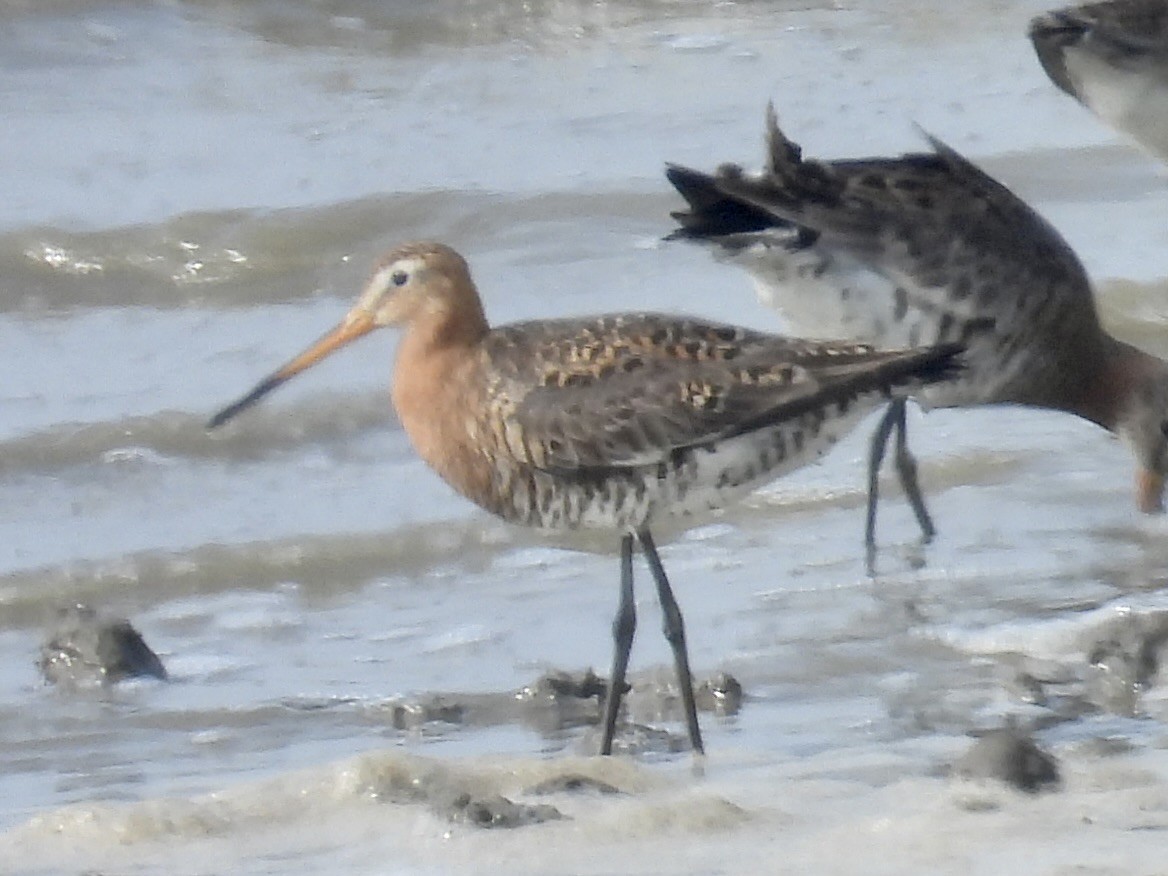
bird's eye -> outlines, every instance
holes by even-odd
[[[402,286],[408,281],[408,273],[404,270],[395,270],[391,275],[391,282],[396,286]]]

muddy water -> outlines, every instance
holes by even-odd
[[[1168,564],[1164,525],[1134,514],[1126,450],[1095,428],[1065,418],[1017,411],[937,412],[910,421],[941,537],[924,549],[892,483],[880,522],[878,575],[867,577],[860,548],[864,439],[859,432],[820,465],[774,485],[713,523],[677,536],[664,548],[699,673],[732,672],[748,695],[737,714],[702,714],[711,756],[698,778],[687,755],[652,737],[632,757],[598,761],[585,708],[509,706],[548,669],[607,669],[617,570],[611,544],[571,552],[482,516],[417,461],[387,405],[392,338],[377,337],[319,367],[218,437],[203,432],[205,417],[337,320],[378,252],[407,237],[439,237],[467,253],[496,321],[639,307],[688,311],[769,328],[782,322],[755,302],[748,282],[695,249],[660,243],[676,203],[661,175],[663,162],[759,161],[763,105],[774,98],[787,128],[811,153],[835,157],[920,148],[915,122],[967,153],[1039,206],[1071,240],[1100,284],[1103,315],[1118,334],[1168,355],[1168,194],[1160,171],[1047,83],[1022,34],[1041,3],[432,3],[419,4],[13,3],[0,10],[0,158],[6,171],[0,218],[0,870],[13,873],[187,873],[760,872],[783,860],[792,872],[1005,872],[1024,861],[1032,872],[1155,872],[1168,811],[1163,689],[1155,683],[1117,698],[1088,657],[1161,621]],[[33,662],[54,608],[80,600],[130,617],[166,662],[172,680],[69,693],[43,686]],[[1063,761],[1063,791],[1032,798],[945,777],[975,731],[1013,717],[1040,727],[1039,741]],[[648,689],[670,677],[652,598],[642,586],[642,626],[632,661]],[[537,826],[484,832],[464,813],[499,797],[566,816]],[[667,698],[645,696],[633,717],[660,730],[680,730]],[[617,789],[539,792],[542,782],[581,775]]]

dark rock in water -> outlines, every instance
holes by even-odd
[[[400,702],[392,704],[392,723],[395,728],[401,730],[415,729],[425,724],[436,722],[455,724],[463,723],[466,717],[467,708],[466,704],[452,699],[448,695],[436,694],[423,700]]]
[[[582,672],[549,671],[515,693],[510,707],[518,707],[518,717],[522,723],[548,736],[561,735],[565,729],[594,725],[599,722],[608,689],[608,681],[596,675],[590,668]],[[625,694],[630,689],[626,683]]]
[[[529,699],[546,698],[561,699],[565,698],[580,699],[597,699],[601,704],[607,695],[608,682],[589,669],[581,673],[570,673],[562,671],[551,671],[541,676],[532,684],[523,689],[521,694]],[[632,686],[626,682],[622,693],[627,693]]]
[[[550,670],[519,690],[487,693],[432,693],[394,700],[378,708],[388,711],[393,728],[411,732],[446,732],[458,728],[468,729],[506,725],[527,726],[546,736],[560,738],[571,728],[594,727],[600,723],[609,683],[590,669],[577,672]],[[629,733],[630,737],[616,746],[626,753],[661,754],[687,750],[667,731],[653,731],[642,725],[649,721],[682,721],[681,699],[674,683],[660,679],[660,673],[626,683],[620,734]],[[745,698],[739,681],[722,671],[694,683],[697,708],[725,716],[737,714]]]
[[[624,722],[618,725],[618,732],[613,743],[613,753],[628,756],[652,756],[671,755],[690,750],[688,735],[633,722]],[[586,744],[591,750],[594,746],[594,741],[590,738]]]
[[[724,672],[717,673],[695,685],[695,697],[697,708],[703,711],[710,711],[720,715],[736,715],[740,709],[744,698],[743,688],[736,678]]]
[[[467,777],[437,765],[420,769],[404,768],[383,771],[369,788],[373,797],[385,803],[424,807],[449,821],[485,828],[516,828],[564,818],[563,814],[553,806],[545,804],[531,805],[516,803],[499,794],[468,788]]]
[[[415,731],[437,723],[454,727],[484,727],[513,724],[530,726],[547,735],[556,735],[571,727],[597,723],[607,686],[604,680],[588,670],[581,673],[549,672],[517,691],[490,693],[432,693],[389,703],[392,724],[396,729]]]
[[[985,732],[956,764],[956,772],[966,778],[999,780],[1028,793],[1054,789],[1060,781],[1057,759],[1039,747],[1027,732],[1017,727],[1010,726]]]
[[[1158,674],[1164,651],[1168,644],[1168,612],[1155,612],[1148,614],[1132,614],[1123,616],[1110,626],[1090,648],[1087,659],[1092,672],[1088,677],[1088,695],[1098,708],[1116,714],[1132,716],[1139,714],[1141,695],[1153,685]]]
[[[526,793],[537,795],[560,793],[572,793],[591,792],[603,794],[615,794],[620,793],[618,788],[606,782],[583,775],[573,773],[550,778],[526,789]]]
[[[127,619],[104,617],[87,606],[79,604],[59,610],[37,663],[47,682],[72,686],[94,686],[111,684],[130,677],[151,677],[166,680],[167,674],[161,659],[149,647]]]
[[[1007,692],[1015,699],[1026,704],[1044,707],[1048,706],[1049,700],[1046,688],[1047,681],[1026,670],[1018,670],[1004,680],[1004,686]]]
[[[536,824],[551,820],[561,820],[564,816],[555,807],[545,804],[531,805],[517,804],[500,795],[478,798],[466,793],[453,797],[445,808],[447,816],[454,821],[485,828],[514,828]]]
[[[688,737],[679,737],[668,730],[653,727],[659,722],[684,722],[683,700],[675,681],[662,670],[634,678],[632,689],[622,702],[622,719],[619,723],[614,748],[624,754],[637,755],[669,754],[689,750]],[[694,686],[695,705],[700,712],[711,712],[726,717],[736,715],[746,698],[741,685],[733,676],[723,672],[716,672],[709,676],[696,680]]]

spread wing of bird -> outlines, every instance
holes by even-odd
[[[890,158],[826,161],[804,160],[799,147],[781,132],[772,106],[767,114],[767,164],[762,174],[748,175],[735,165],[724,165],[713,175],[674,166],[666,171],[691,208],[675,214],[681,227],[673,236],[704,239],[734,249],[768,238],[756,229],[762,216],[769,215],[776,238],[783,243],[771,256],[780,260],[799,250],[813,248],[822,253],[826,264],[837,253],[887,279],[887,314],[897,320],[907,307],[936,314],[940,324],[954,326],[952,332],[941,332],[936,341],[969,340],[974,332],[984,332],[999,315],[1021,315],[1009,324],[1023,327],[1043,315],[1050,324],[1073,318],[1088,333],[1098,325],[1090,282],[1077,256],[1055,228],[1015,194],[942,142],[929,136],[934,152]]]

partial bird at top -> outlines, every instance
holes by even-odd
[[[1168,162],[1168,0],[1111,0],[1058,9],[1033,18],[1028,32],[1043,68],[1054,83],[1112,127],[1125,134],[1154,157]]]

